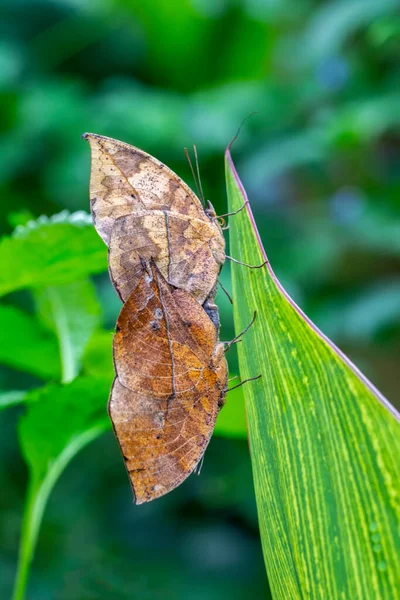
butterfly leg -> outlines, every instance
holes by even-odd
[[[257,315],[257,311],[254,311],[254,314],[252,319],[248,325],[247,325],[243,331],[236,336],[230,341],[228,342],[224,342],[225,345],[226,343],[225,352],[227,352],[232,345],[241,341],[242,336],[246,333],[253,324],[255,320]]]
[[[244,380],[239,383],[231,388],[226,388],[225,392],[227,393],[235,389],[240,387],[246,383],[252,381],[260,379],[262,376],[262,374],[257,375],[259,376],[252,377]]]
[[[251,269],[256,269],[264,267],[269,261],[267,260],[265,260],[262,264],[258,265],[250,265],[246,263],[239,261],[227,255],[226,254],[225,258],[237,264],[239,264],[247,267]]]
[[[242,206],[238,209],[235,211],[231,212],[216,216],[215,219],[224,219],[222,218],[233,216],[237,214],[243,210],[249,203],[249,202],[247,199]]]
[[[218,284],[224,292],[228,298],[229,302],[233,305],[233,301],[231,296],[224,286],[223,285],[219,279],[218,280]]]

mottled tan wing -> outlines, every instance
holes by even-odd
[[[200,202],[191,189],[171,170],[158,160],[138,148],[114,139],[87,132],[82,136],[90,142],[92,157],[90,187],[91,209],[97,231],[107,245],[116,219],[122,216],[145,210],[166,210],[205,221],[209,220]]]
[[[223,404],[227,381],[227,369],[223,344],[216,344],[216,331],[203,309],[192,296],[181,290],[175,290],[169,286],[158,269],[153,265],[151,272],[143,271],[139,282],[121,311],[114,340],[114,359],[117,376],[110,396],[109,411],[134,491],[136,504],[157,498],[178,486],[196,467],[204,453],[213,431],[219,408]]]
[[[113,283],[122,300],[126,301],[130,294],[137,284],[142,271],[141,257],[148,260],[153,258],[161,272],[169,283],[192,294],[200,304],[204,303],[214,286],[225,257],[225,243],[217,225],[209,220],[205,221],[164,211],[156,210],[122,217],[116,220],[110,237],[109,254],[109,268]]]

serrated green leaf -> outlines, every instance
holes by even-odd
[[[59,379],[61,370],[58,347],[56,338],[42,326],[37,319],[15,307],[7,305],[0,305],[0,362],[19,371],[24,371],[45,379]]]
[[[241,378],[247,378],[262,373],[262,379],[248,384],[244,390],[257,503],[264,555],[270,584],[274,599],[394,599],[400,597],[400,571],[398,567],[400,548],[399,526],[400,510],[400,428],[396,411],[349,361],[304,315],[283,290],[270,268],[251,269],[235,264],[232,270],[235,327],[238,333],[248,324],[255,309],[259,312],[256,321],[246,334],[238,348]],[[265,256],[249,205],[230,220],[231,254],[240,261],[254,265],[262,263]],[[228,149],[226,156],[226,176],[230,212],[239,209],[247,198],[236,172]]]
[[[73,380],[79,372],[81,359],[87,345],[94,331],[98,327],[100,320],[100,306],[97,300],[93,284],[88,279],[57,286],[49,286],[35,292],[38,314],[45,325],[55,333],[58,338],[62,365],[62,381],[65,383]]]
[[[21,600],[24,596],[28,572],[36,544],[41,522],[47,501],[52,489],[63,471],[71,460],[80,450],[110,427],[106,406],[109,392],[109,378],[81,377],[66,385],[52,384],[27,394],[27,411],[20,421],[19,428],[19,440],[23,455],[29,468],[30,478],[26,503],[24,513],[17,578],[13,596],[14,600]]]
[[[0,262],[2,266],[0,273],[0,296],[19,289],[61,284],[79,279],[87,275],[107,271],[107,263],[104,245],[96,233],[87,214],[82,212],[70,214],[65,212],[49,218],[41,217],[36,221],[31,221],[24,227],[18,227],[13,235],[9,237],[3,237],[0,242]]]

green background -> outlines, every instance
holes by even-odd
[[[396,404],[400,334],[400,20],[397,0],[344,0],[327,3],[307,0],[82,0],[44,1],[4,0],[1,6],[0,77],[0,145],[1,229],[4,234],[30,217],[88,208],[89,149],[80,136],[85,130],[105,134],[142,147],[169,165],[191,184],[192,180],[182,147],[197,144],[205,193],[219,212],[226,212],[223,151],[245,116],[257,110],[257,114],[247,121],[233,150],[237,168],[246,186],[269,259],[286,289],[316,324],[342,348],[389,399]],[[149,505],[135,507],[116,441],[110,431],[75,458],[56,486],[46,511],[28,588],[28,599],[176,599],[269,598],[259,538],[250,463],[246,439],[213,438],[200,477],[193,476],[174,493]],[[18,406],[0,413],[1,436],[0,497],[0,596],[8,598],[14,578],[27,473],[17,445],[16,423],[24,408]],[[113,328],[120,305],[106,275],[94,278],[101,304],[104,327]],[[20,369],[0,366],[1,390],[36,388],[46,380],[27,375]],[[1,303],[31,312],[33,307],[26,291],[7,295]],[[222,339],[233,336],[230,303],[221,295]],[[12,348],[2,347],[1,355],[22,353],[23,339]],[[27,337],[25,350],[34,353],[36,340]],[[221,279],[229,288],[229,270],[226,266]],[[236,371],[235,356],[230,356],[231,371]]]

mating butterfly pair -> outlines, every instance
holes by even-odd
[[[225,241],[211,203],[205,209],[198,198],[180,178],[163,164],[140,149],[112,139],[92,134],[83,134],[91,144],[92,158],[90,191],[92,212],[96,229],[109,248],[109,271],[114,287],[124,303],[118,319],[113,347],[114,364],[116,374],[109,402],[109,412],[138,504],[157,498],[178,486],[198,465],[210,440],[218,413],[227,390],[227,368],[224,345],[218,341],[219,324],[218,311],[214,303],[218,275],[225,258]]]

